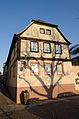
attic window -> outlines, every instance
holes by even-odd
[[[47,29],[46,28],[46,33],[47,35],[51,35],[51,30]]]
[[[40,27],[40,32],[41,34],[45,34],[45,29],[41,28]]]

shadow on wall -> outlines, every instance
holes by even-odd
[[[51,81],[50,80],[50,84],[48,88],[46,84],[45,86],[45,83],[39,75],[35,75],[33,70],[32,69],[29,65],[29,59],[31,57],[37,62],[40,66],[40,67],[44,68],[44,59],[43,55],[44,55],[42,50],[41,52],[41,56],[43,64],[43,66],[35,57],[31,56],[30,56],[29,52],[26,50],[27,52],[28,57],[29,57],[28,59],[26,68],[28,68],[30,72],[31,69],[31,71],[34,75],[36,79],[40,82],[46,93],[41,92],[43,91],[39,92],[41,91],[35,89],[35,88],[31,86],[30,82],[26,79],[24,77],[25,74],[19,75],[19,78],[24,80],[29,86],[30,90],[32,91],[39,96],[42,96],[46,98],[51,99],[53,95],[53,91],[54,89],[57,85],[61,87],[60,88],[62,87],[59,85],[59,81],[61,80],[64,75],[63,74],[59,76],[58,80],[57,80],[54,85],[53,81],[55,76],[55,74],[57,70],[57,69],[56,65],[58,63],[61,61],[59,60],[57,62],[55,65],[55,61],[51,60],[53,61],[51,61],[52,65],[53,70],[52,68],[53,71],[53,75],[51,76],[47,74]],[[56,55],[54,51],[54,48],[51,52],[52,54],[52,58],[53,60],[53,54],[55,54],[54,58]],[[67,47],[64,47],[63,50],[63,52],[65,52],[64,49],[65,51]],[[61,54],[59,54],[59,58],[60,60],[61,59]],[[28,44],[27,47],[28,49]],[[65,90],[64,88],[63,91]],[[19,68],[21,68],[20,66]],[[63,61],[62,62],[63,64]]]

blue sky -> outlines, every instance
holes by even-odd
[[[0,0],[0,71],[1,71],[3,66],[3,62],[5,62],[7,58],[10,46],[13,36],[13,34],[18,32],[22,30],[29,24],[32,19],[40,19],[50,23],[59,25],[60,30],[62,31],[67,38],[72,44],[73,45],[79,43],[79,0],[38,0],[40,1],[36,0]]]

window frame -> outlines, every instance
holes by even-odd
[[[53,75],[52,63],[48,62],[44,62],[44,73],[45,75],[49,75],[49,76]],[[47,64],[50,64],[51,68],[51,74],[47,74],[45,68],[46,63]]]
[[[45,34],[45,29],[44,28],[40,28],[40,32],[41,34]],[[41,30],[44,30],[44,33],[41,32]]]
[[[16,64],[14,64],[13,67],[13,78],[17,77],[16,76]]]
[[[35,53],[39,52],[39,45],[38,41],[30,41],[30,51],[33,52],[37,52]],[[32,51],[32,47],[31,44],[32,42],[36,42],[37,44],[37,51]]]
[[[79,86],[79,78],[77,78],[75,79],[76,85],[78,84]]]
[[[64,74],[64,70],[63,63],[57,63],[56,65],[57,75],[63,75]],[[62,73],[59,74],[58,71],[57,65],[62,65]]]
[[[38,62],[30,62],[30,75],[32,76],[36,75],[34,76],[39,76],[40,74],[40,69],[39,71],[40,67],[40,66]],[[31,66],[32,68],[32,64],[38,64],[38,74],[34,74],[31,69],[32,69]]]
[[[12,68],[10,68],[9,70],[10,76],[9,74],[10,77],[10,81],[12,77]]]
[[[43,53],[47,53],[50,54],[51,52],[51,43],[48,42],[43,42]],[[50,52],[44,51],[44,44],[46,44],[44,43],[49,44]]]
[[[55,44],[55,54],[62,54],[62,51],[61,44]],[[56,45],[59,45],[60,47],[61,52],[59,53],[56,52]]]
[[[50,29],[46,29],[46,33],[47,35],[51,35],[51,30]],[[47,31],[50,31],[50,34],[47,33]]]

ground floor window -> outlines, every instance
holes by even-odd
[[[44,64],[45,74],[51,75],[52,73],[52,67],[51,63],[46,63]]]
[[[62,75],[64,71],[63,70],[63,64],[61,63],[57,63],[57,73],[58,75]]]
[[[34,75],[39,75],[41,69],[39,68],[43,68],[43,67],[39,66],[41,67],[38,66],[41,65],[37,62],[31,62],[30,67],[30,71],[31,73],[29,74]],[[52,63],[48,62],[46,62],[44,63],[44,74],[47,75],[52,75],[53,73],[53,68]],[[61,63],[57,63],[56,67],[57,75],[61,75],[64,74],[63,64]],[[43,72],[42,71],[42,73],[43,73]]]
[[[33,62],[31,64],[30,71],[31,69],[31,74],[39,75],[39,64],[34,62]]]

